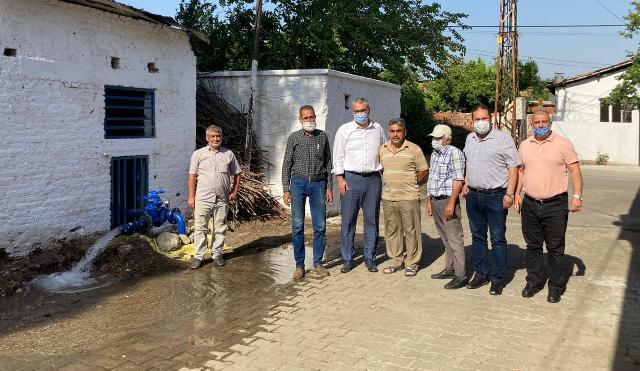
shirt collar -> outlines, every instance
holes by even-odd
[[[490,139],[495,139],[495,131],[498,130],[497,128],[492,126],[491,129],[487,135],[487,136],[482,139],[480,139],[476,132],[472,132],[472,138],[476,139],[479,142],[484,141]]]
[[[359,125],[354,121],[356,120],[352,120],[354,130],[355,129],[360,129],[364,130],[373,128],[374,126],[374,122],[370,120],[368,126],[364,127],[364,128]]]
[[[398,152],[399,152],[405,149],[409,148],[409,142],[405,139],[402,146],[401,147]],[[390,151],[391,151],[391,147],[393,147],[391,140],[390,140],[385,143],[382,145],[386,148]],[[396,151],[395,153],[397,153]]]
[[[556,135],[554,131],[551,131],[551,132],[550,136],[541,142],[535,139],[535,137],[533,134],[527,139],[531,142],[539,143],[541,144],[548,141],[551,142],[552,142]]]

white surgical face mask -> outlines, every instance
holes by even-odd
[[[431,144],[434,150],[439,151],[445,146],[442,144],[442,140],[439,140],[433,139]]]
[[[316,128],[316,123],[317,122],[313,121],[302,122],[303,129],[308,132],[311,132],[315,130]]]
[[[477,120],[479,121],[474,121],[473,125],[475,130],[477,134],[483,135],[488,133],[491,129],[491,123],[487,120]]]

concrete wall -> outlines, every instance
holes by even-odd
[[[385,128],[389,120],[400,115],[400,86],[327,69],[314,70],[280,70],[259,72],[256,114],[256,134],[260,147],[268,152],[267,156],[270,164],[265,173],[266,180],[270,185],[272,194],[278,197],[282,195],[281,170],[287,138],[290,133],[301,128],[298,118],[298,110],[301,105],[312,104],[316,112],[318,128],[326,131],[332,147],[334,135],[340,125],[353,119],[350,107],[352,100],[359,97],[366,97],[370,102],[372,119],[381,123]],[[245,112],[248,110],[250,93],[250,71],[228,71],[203,74],[199,77],[210,82],[229,103]],[[331,212],[339,211],[339,200],[337,187],[333,187],[336,201],[327,208]]]
[[[640,145],[639,114],[637,109],[632,112],[632,123],[600,122],[600,99],[606,97],[619,82],[616,78],[622,71],[615,73],[583,80],[556,89],[557,112],[553,120],[553,126],[554,130],[572,141],[581,160],[595,160],[598,152],[609,154],[610,161],[626,164],[640,165]]]
[[[173,29],[81,6],[55,1],[22,0],[0,2],[0,48],[17,49],[16,57],[0,56],[0,125],[2,132],[0,140],[0,208],[8,218],[0,227],[1,236],[0,245],[14,255],[32,250],[32,244],[69,236],[71,230],[80,235],[110,229],[111,156],[145,155],[149,157],[149,189],[163,188],[176,207],[186,208],[186,177],[189,159],[195,144],[195,60],[186,34]],[[104,85],[112,85],[155,89],[155,138],[135,139],[104,139]],[[111,69],[111,56],[120,57],[120,69]],[[146,66],[148,62],[154,62],[159,69],[159,73],[149,73]]]

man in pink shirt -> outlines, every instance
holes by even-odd
[[[573,146],[569,140],[551,131],[551,119],[545,111],[540,110],[533,114],[532,123],[533,135],[521,143],[519,150],[523,165],[519,168],[519,178],[515,198],[515,208],[521,214],[523,235],[527,246],[526,253],[527,284],[522,291],[522,297],[532,297],[544,287],[543,266],[543,243],[546,243],[548,254],[549,276],[547,302],[558,303],[564,291],[566,282],[563,272],[562,263],[565,247],[565,235],[569,211],[574,212],[580,211],[582,206],[582,187],[583,183],[577,156]],[[568,181],[570,175],[574,193],[568,197]],[[520,195],[524,189],[524,196]]]

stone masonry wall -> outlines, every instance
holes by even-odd
[[[75,234],[82,235],[110,229],[111,166],[111,157],[138,155],[149,156],[149,187],[165,189],[174,207],[186,208],[186,187],[188,164],[195,140],[195,60],[186,35],[177,30],[81,6],[49,0],[0,1],[0,49],[16,49],[16,56],[0,55],[0,169],[0,208],[7,217],[0,227],[3,236],[0,246],[12,254],[26,253],[37,244]],[[104,85],[112,85],[155,89],[155,138],[133,139],[104,139]],[[120,69],[111,69],[111,56],[120,58]],[[154,62],[159,71],[151,74],[147,69],[148,62]]]

